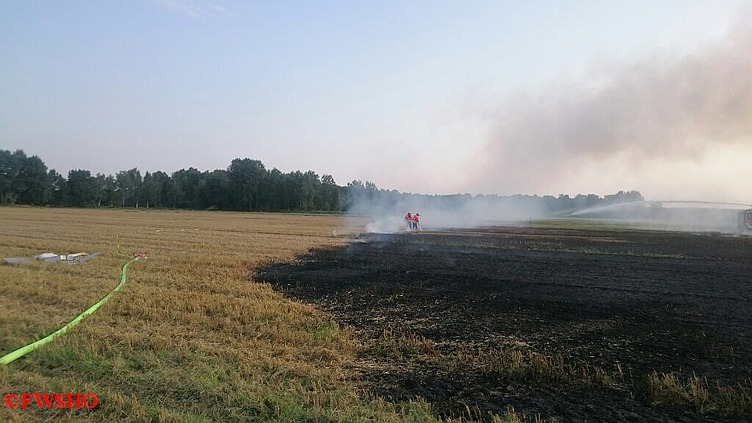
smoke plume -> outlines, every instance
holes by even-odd
[[[681,187],[683,199],[752,202],[752,186],[749,182],[749,166],[739,166],[738,150],[752,152],[752,30],[739,26],[725,38],[687,55],[679,56],[663,51],[637,61],[594,70],[587,82],[554,84],[546,90],[507,98],[489,114],[490,124],[489,141],[469,170],[475,180],[468,183],[478,192],[504,195],[503,200],[483,197],[455,196],[445,203],[425,196],[403,197],[392,202],[383,197],[356,200],[350,210],[354,215],[367,216],[365,230],[378,232],[401,231],[401,217],[407,211],[420,211],[428,228],[436,229],[524,223],[529,220],[554,215],[544,202],[515,194],[591,194],[587,187],[607,180],[613,183],[598,194],[623,190],[637,190],[650,196],[649,187]],[[660,201],[675,198],[652,198],[656,203],[639,202],[597,213],[592,209],[581,215],[573,213],[572,217],[604,217],[652,228],[733,233],[737,231],[738,209],[680,205],[664,207]],[[737,173],[724,173],[715,180],[709,169],[721,169],[732,160]],[[724,184],[734,199],[707,198],[708,193],[717,193]],[[686,169],[697,171],[689,176]],[[592,184],[581,184],[590,178]]]
[[[386,233],[400,232],[405,230],[403,218],[407,212],[421,214],[420,227],[427,230],[437,230],[480,227],[478,226],[518,225],[531,219],[538,219],[548,216],[541,198],[520,196],[500,198],[496,197],[472,197],[468,195],[436,196],[383,193],[374,197],[363,195],[352,198],[352,203],[348,210],[351,220],[349,230],[358,226],[367,232]]]
[[[684,57],[673,57],[664,52],[633,63],[614,67],[607,77],[596,77],[586,83],[558,85],[539,95],[531,95],[507,101],[492,116],[490,139],[484,153],[482,173],[477,175],[478,183],[486,192],[511,193],[517,192],[538,193],[551,189],[552,181],[566,181],[567,177],[588,167],[610,160],[618,160],[628,174],[639,174],[647,162],[697,161],[715,149],[735,146],[752,147],[752,30],[739,27],[722,40]]]

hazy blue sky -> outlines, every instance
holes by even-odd
[[[123,1],[6,1],[0,1],[0,147],[39,156],[61,174],[79,168],[108,174],[138,166],[141,171],[226,168],[232,159],[250,157],[283,171],[306,170],[332,174],[340,185],[354,179],[368,179],[385,188],[427,193],[605,194],[635,188],[651,199],[706,199],[752,203],[750,176],[752,165],[752,70],[749,2],[729,0],[531,1],[260,1],[143,0]]]

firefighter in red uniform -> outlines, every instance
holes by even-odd
[[[406,229],[408,229],[408,230],[412,228],[412,222],[413,218],[410,212],[408,212],[405,216],[404,218]]]

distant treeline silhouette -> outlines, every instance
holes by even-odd
[[[48,206],[201,209],[243,211],[346,211],[352,209],[356,202],[362,205],[362,198],[369,200],[364,204],[397,203],[402,199],[413,201],[417,199],[447,206],[475,201],[520,200],[536,205],[551,215],[563,212],[607,204],[643,200],[638,191],[623,192],[603,197],[591,194],[572,197],[566,195],[552,196],[522,195],[508,196],[459,194],[455,195],[421,195],[381,189],[371,182],[355,180],[343,186],[337,185],[330,174],[320,176],[313,171],[284,173],[275,168],[268,170],[261,161],[246,158],[233,160],[227,169],[202,172],[192,167],[174,172],[170,175],[162,171],[141,173],[137,168],[121,171],[113,175],[93,174],[87,170],[71,170],[66,177],[47,167],[39,156],[28,156],[21,150],[14,151],[0,150],[0,205],[16,204]]]

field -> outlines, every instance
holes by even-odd
[[[479,230],[360,236],[351,245],[318,251],[293,263],[268,266],[261,276],[288,295],[332,313],[340,324],[354,327],[364,344],[357,363],[363,388],[396,401],[419,397],[431,402],[437,415],[489,420],[513,407],[520,419],[568,422],[622,422],[751,421],[752,409],[752,239],[686,233],[604,229],[597,226],[561,228],[566,222],[529,228],[495,228]]]
[[[58,340],[0,369],[0,393],[94,393],[100,402],[96,409],[0,409],[0,421],[330,421],[357,420],[396,421],[430,415],[424,402],[389,404],[360,392],[347,369],[357,350],[351,329],[338,326],[330,317],[312,307],[285,299],[266,284],[258,283],[249,269],[265,263],[288,261],[314,247],[343,246],[345,239],[332,233],[343,224],[342,217],[235,213],[197,212],[0,208],[0,253],[1,257],[30,256],[46,252],[64,253],[101,252],[102,256],[81,265],[34,263],[22,266],[0,266],[0,356],[56,330],[116,286],[121,266],[127,259],[117,253],[145,252],[148,258],[131,263],[126,286],[96,313]]]
[[[348,230],[346,217],[246,213],[0,208],[0,257],[101,251],[102,256],[80,265],[36,263],[0,267],[0,356],[49,334],[108,293],[116,285],[127,254],[145,253],[149,258],[131,263],[126,286],[97,312],[58,340],[0,369],[0,393],[95,393],[100,400],[97,409],[0,409],[0,421],[413,421],[458,420],[515,421],[749,421],[751,417],[752,239],[591,227],[563,228],[567,222],[538,227],[367,236]]]

